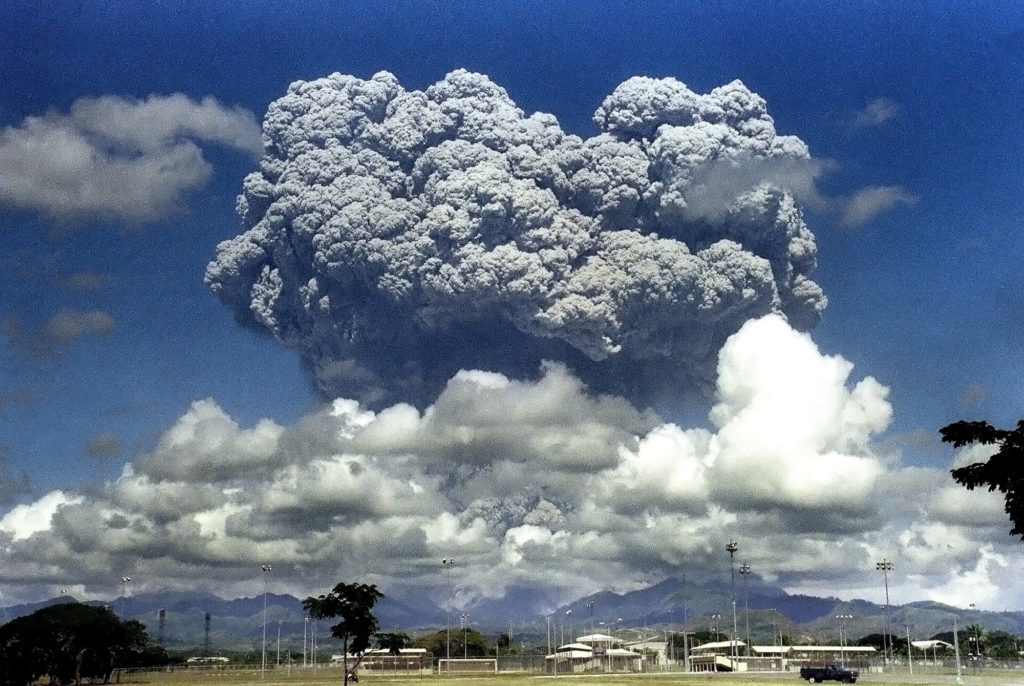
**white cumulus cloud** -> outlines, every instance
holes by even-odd
[[[347,575],[436,593],[438,558],[459,558],[458,602],[500,596],[513,587],[543,588],[558,597],[605,589],[627,579],[684,573],[696,579],[720,574],[722,537],[735,537],[757,574],[795,591],[879,593],[871,576],[875,559],[888,556],[899,564],[901,592],[915,598],[953,594],[965,582],[996,588],[1020,556],[1006,539],[998,500],[953,486],[945,469],[904,469],[877,441],[892,419],[886,389],[871,378],[856,378],[850,361],[821,352],[809,337],[773,314],[747,323],[728,339],[719,356],[716,403],[705,426],[685,428],[634,407],[624,398],[593,392],[564,366],[550,362],[528,381],[478,369],[459,372],[423,411],[402,403],[375,410],[341,398],[287,427],[265,420],[243,427],[213,400],[196,401],[161,437],[153,451],[126,465],[118,480],[84,494],[56,493],[10,510],[0,521],[13,579],[74,580],[89,589],[109,584],[110,570],[130,563],[141,589],[147,586],[195,588],[197,576],[220,594],[243,588],[246,568],[273,558],[278,586],[301,594]]]
[[[135,222],[152,221],[179,207],[186,192],[203,184],[212,172],[197,143],[216,143],[258,156],[262,149],[259,127],[249,111],[226,107],[209,97],[198,102],[182,94],[153,95],[142,101],[110,96],[77,99],[67,113],[53,112],[27,118],[18,126],[0,130],[0,203],[41,212],[64,222],[93,218],[112,218]]]

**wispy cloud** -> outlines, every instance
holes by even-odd
[[[261,148],[259,128],[252,114],[244,109],[224,107],[210,97],[197,102],[179,93],[137,101],[111,96],[76,99],[68,113],[53,112],[24,119],[20,126],[7,128],[0,132],[0,204],[40,211],[60,221],[73,222],[96,217],[141,222],[155,220],[179,206],[185,192],[204,184],[212,171],[196,142],[216,143],[257,155]]]
[[[874,186],[860,189],[847,201],[843,212],[842,221],[844,225],[852,227],[866,224],[877,216],[889,210],[898,205],[911,205],[917,202],[919,197],[899,186]]]
[[[114,457],[120,454],[123,446],[121,439],[112,432],[107,431],[92,437],[86,443],[86,451],[91,456],[99,458],[107,458]]]
[[[888,98],[880,97],[870,102],[861,110],[857,114],[855,118],[855,125],[863,127],[877,126],[887,121],[894,119],[899,114],[899,107],[896,102]]]
[[[116,322],[113,316],[101,310],[92,310],[84,311],[69,309],[62,309],[55,314],[44,324],[43,332],[48,339],[56,344],[65,345],[87,335],[105,335],[111,333],[116,327]]]
[[[39,326],[27,325],[20,317],[9,315],[0,320],[0,334],[12,348],[32,357],[51,358],[58,356],[61,348],[88,336],[103,336],[112,333],[116,327],[116,319],[110,314],[102,310],[80,310],[63,308],[52,315]]]

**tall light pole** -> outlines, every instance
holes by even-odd
[[[132,580],[131,576],[124,576],[121,578],[122,588],[122,606],[121,613],[123,619],[127,619],[126,613],[127,599],[129,592],[129,586]]]
[[[735,576],[734,555],[737,551],[739,546],[737,542],[731,539],[726,545],[726,549],[730,555],[731,581],[731,597],[733,620],[733,631],[730,651],[731,659],[735,662],[738,655],[736,643],[736,635],[738,635],[735,583]],[[735,670],[735,663],[733,667]]]
[[[590,624],[589,633],[594,633],[593,613],[595,602],[593,599],[587,600],[586,606],[588,609]]]
[[[846,621],[854,617],[850,614],[839,614],[834,617],[840,621],[840,637],[841,659],[842,664],[845,666],[845,635]]]
[[[464,637],[463,635],[464,651],[464,659],[468,659],[468,643],[467,639],[468,629],[467,625],[469,616],[467,612],[462,612],[460,616],[460,622],[462,626]]]
[[[565,614],[568,619],[569,637],[569,642],[570,644],[574,642],[574,639],[572,633],[572,610],[568,609]]]
[[[268,575],[272,570],[271,564],[262,564],[261,569],[264,582],[263,607],[262,646],[261,678],[265,678],[266,658],[266,617],[267,607],[268,583]]]
[[[722,615],[718,613],[708,616],[712,623],[712,630],[714,634],[713,642],[717,642],[719,638],[719,623],[722,617]]]
[[[446,673],[450,675],[450,619],[451,605],[453,592],[451,584],[451,575],[450,571],[455,562],[454,558],[442,558],[442,565],[446,573],[448,596],[446,602]]]
[[[749,599],[747,583],[747,577],[751,572],[751,568],[749,564],[742,564],[739,570],[743,579],[743,586],[745,602],[745,621],[746,643],[746,653],[748,657],[751,655],[750,638],[749,607]]]
[[[888,582],[887,578],[888,572],[894,569],[893,563],[884,558],[876,564],[876,570],[883,572],[884,583],[885,587],[885,610],[884,614],[885,626],[885,634],[883,637],[883,648],[886,654],[886,661],[892,659],[891,650],[891,638],[889,635],[889,601]]]

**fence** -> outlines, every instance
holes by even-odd
[[[461,674],[474,673],[478,674],[485,673],[498,673],[497,658],[479,658],[449,659],[443,658],[438,660],[438,674],[458,673]]]

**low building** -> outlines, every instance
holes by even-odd
[[[621,642],[613,636],[601,634],[593,634],[580,637],[577,641],[557,647],[554,653],[545,657],[545,672],[554,674],[565,673],[608,672],[629,672],[642,671],[644,656],[640,653],[625,648],[613,647]]]
[[[690,649],[689,670],[699,672],[728,671],[785,671],[796,670],[806,664],[826,662],[843,663],[873,657],[877,651],[872,646],[812,646],[808,645],[786,646],[751,646],[748,653],[745,642],[740,641],[709,642]]]

